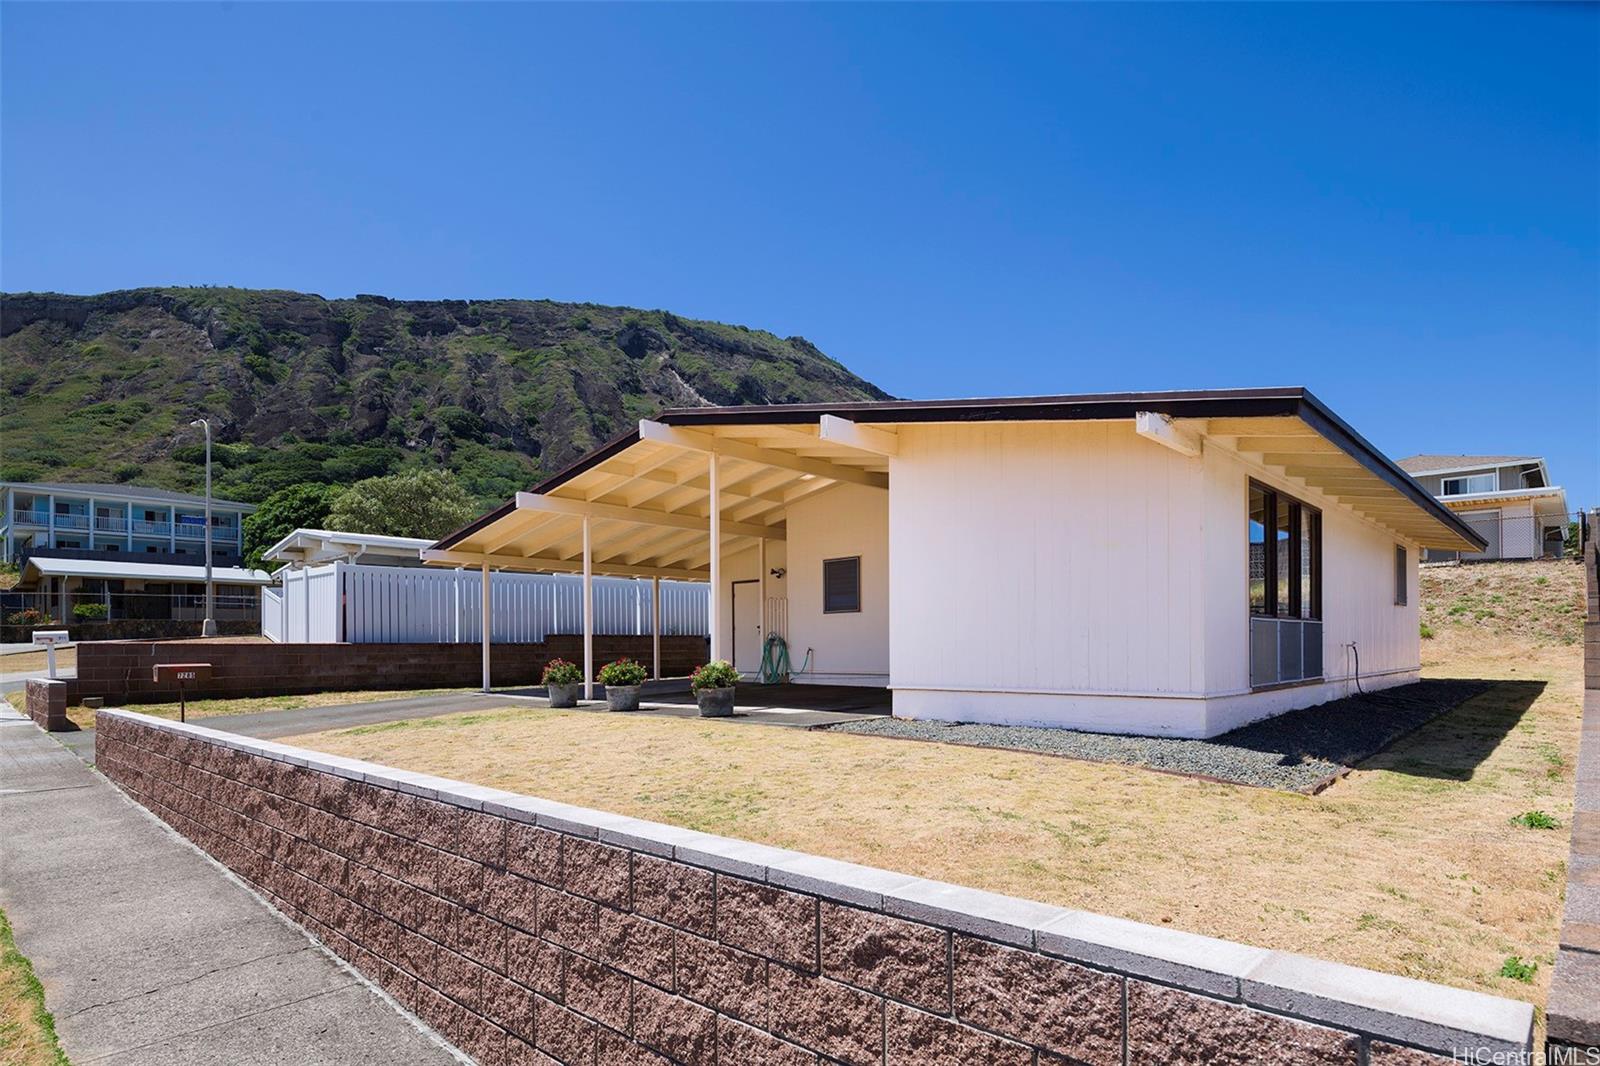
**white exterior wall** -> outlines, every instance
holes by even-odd
[[[895,536],[890,578],[895,595],[889,628],[895,713],[903,717],[1067,726],[1107,731],[1192,736],[1213,736],[1243,722],[1342,695],[1348,686],[1347,642],[1360,644],[1364,682],[1373,687],[1414,679],[1418,666],[1416,546],[1408,543],[1408,605],[1393,605],[1393,536],[1319,494],[1252,468],[1233,453],[1208,443],[1202,458],[1189,458],[1138,436],[1129,422],[903,426],[891,471],[890,524]],[[1249,691],[1247,491],[1251,476],[1281,488],[1323,511],[1324,668],[1330,683]],[[804,543],[790,523],[790,555]]]
[[[891,628],[889,534],[889,493],[880,489],[841,483],[796,503],[787,508],[786,539],[789,652],[793,668],[800,670],[809,649],[812,658],[805,672],[793,675],[794,682],[857,685],[886,685],[889,681]],[[823,613],[823,560],[850,556],[861,556],[861,612],[827,614]]]
[[[1229,451],[1207,446],[1204,456],[1207,506],[1206,627],[1208,635],[1206,735],[1215,735],[1256,719],[1355,693],[1355,658],[1346,645],[1358,644],[1362,688],[1371,690],[1417,680],[1420,658],[1418,565],[1420,549],[1302,483],[1277,476]],[[1248,482],[1253,478],[1322,511],[1323,684],[1300,684],[1252,693],[1249,683],[1248,612]],[[1394,605],[1394,550],[1398,545],[1407,548],[1407,604]]]
[[[1037,423],[901,426],[899,452],[891,463],[891,525],[895,534],[891,581],[895,592],[891,634],[895,712],[905,717],[1059,725],[1114,731],[1158,732],[1175,717],[1197,720],[1204,691],[1203,538],[1200,463],[1136,436],[1130,423]]]

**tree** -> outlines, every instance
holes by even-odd
[[[274,492],[252,513],[244,517],[242,522],[246,566],[261,567],[263,552],[297,528],[326,528],[331,506],[344,490],[337,486],[318,483],[300,483]]]
[[[477,507],[462,486],[443,470],[427,470],[370,478],[357,482],[338,497],[327,519],[333,528],[348,532],[437,539],[471,521],[477,515]]]

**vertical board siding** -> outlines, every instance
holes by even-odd
[[[1101,693],[1198,693],[1204,689],[1204,657],[1195,648],[1200,639],[1203,568],[1202,472],[1200,462],[1140,438],[1126,424],[1089,422],[919,426],[901,429],[901,447],[891,467],[890,519],[895,547],[890,576],[895,593],[891,626],[893,685],[964,690]]]
[[[307,569],[284,571],[281,590],[266,590],[262,600],[263,633],[281,642],[421,643],[478,643],[481,639],[481,576],[479,571],[373,566],[340,562]],[[491,575],[492,643],[540,643],[552,634],[582,633],[582,581],[579,575],[515,574],[502,572]],[[594,580],[595,633],[602,635],[648,635],[651,630],[651,584],[646,580],[601,577]],[[661,581],[662,635],[704,636],[707,631],[707,585],[695,582]]]

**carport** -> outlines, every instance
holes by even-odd
[[[741,671],[752,677],[751,641],[758,655],[768,633],[786,634],[788,598],[775,594],[785,575],[790,508],[841,485],[885,497],[894,435],[832,414],[797,410],[794,423],[711,421],[692,409],[645,421],[539,485],[422,552],[425,563],[481,569],[485,619],[491,610],[491,570],[579,573],[584,577],[583,631],[585,699],[595,693],[593,576],[597,574],[653,579],[652,632],[659,632],[659,580],[667,578],[710,582],[710,658],[734,659],[737,611]],[[737,586],[753,586],[753,604],[747,606],[724,563],[735,556],[748,559],[746,576]],[[486,637],[482,649],[484,690],[491,688],[491,649]],[[651,671],[660,680],[659,639]],[[886,667],[881,677],[869,677],[862,683],[886,683]]]

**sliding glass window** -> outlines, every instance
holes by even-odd
[[[1322,676],[1321,515],[1318,510],[1276,490],[1253,481],[1249,483],[1248,524],[1250,631],[1250,674],[1252,686],[1266,686],[1312,680]]]
[[[1257,616],[1287,618],[1317,619],[1321,617],[1321,512],[1273,489],[1251,482],[1249,489],[1249,593],[1251,613]]]

